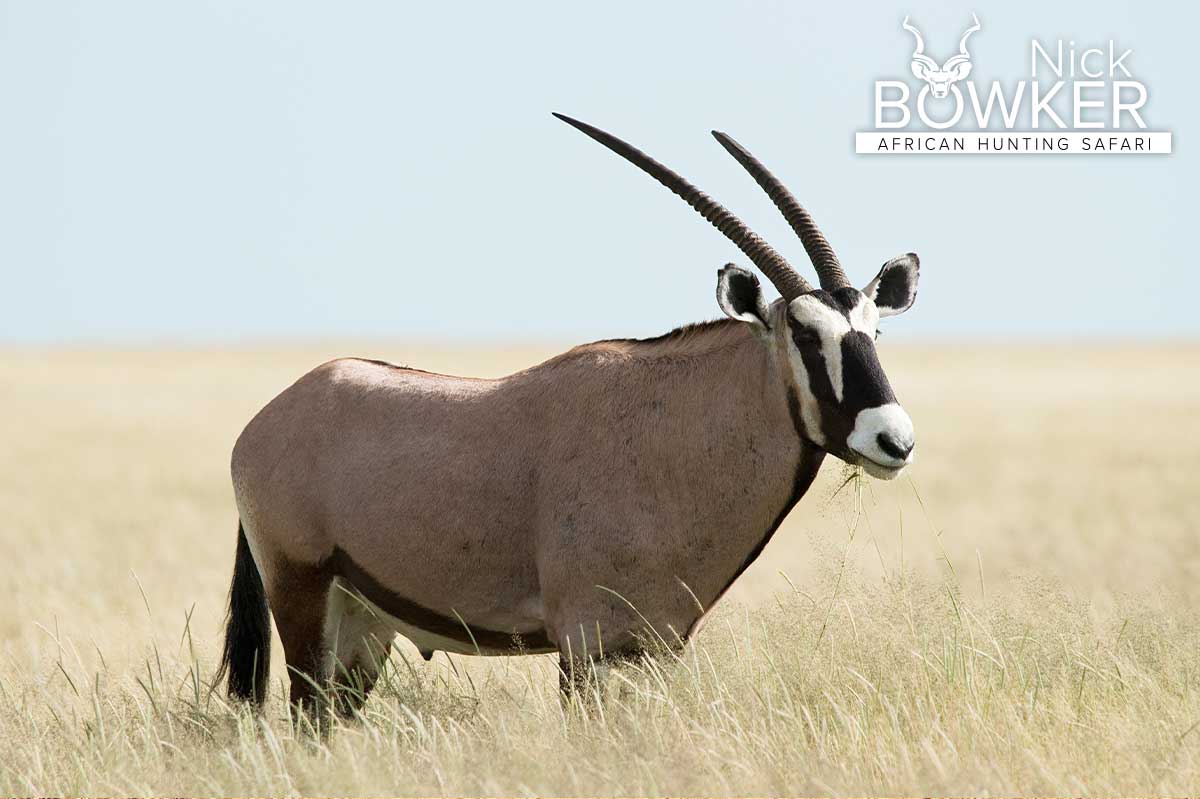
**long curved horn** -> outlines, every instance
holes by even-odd
[[[762,272],[774,285],[787,302],[814,289],[790,265],[786,259],[727,209],[676,173],[638,149],[598,128],[555,112],[554,116],[579,130],[640,168],[682,199],[735,244]]]
[[[830,245],[812,218],[785,186],[760,162],[743,147],[726,134],[712,130],[712,135],[752,176],[780,211],[800,239],[818,274],[822,288],[831,291],[851,285]]]

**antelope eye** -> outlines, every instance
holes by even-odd
[[[793,339],[797,346],[810,345],[815,345],[819,343],[819,337],[814,331],[802,328],[794,328],[792,332]]]
[[[882,334],[882,330],[877,328],[874,335],[874,339],[877,341],[880,337]]]

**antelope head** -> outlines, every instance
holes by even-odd
[[[641,168],[686,202],[741,249],[778,290],[783,299],[768,305],[755,274],[731,264],[718,271],[717,302],[728,317],[747,324],[787,377],[787,401],[803,441],[865,470],[873,476],[890,480],[912,461],[915,438],[911,419],[899,404],[878,359],[875,344],[880,318],[905,312],[915,301],[919,262],[912,252],[887,261],[876,276],[860,290],[850,283],[829,243],[812,218],[782,183],[742,146],[723,133],[713,131],[713,135],[767,193],[801,241],[819,276],[820,288],[814,288],[781,255],[728,210],[673,171],[627,143],[586,123],[554,114]]]
[[[959,53],[951,57],[941,66],[930,57],[924,54],[924,42],[919,30],[908,23],[908,16],[902,23],[903,28],[912,33],[916,40],[916,48],[912,56],[911,69],[916,78],[926,81],[935,99],[947,97],[952,84],[967,77],[972,69],[969,53],[966,46],[967,40],[971,34],[982,28],[976,15],[972,14],[974,25],[967,29],[960,40]]]

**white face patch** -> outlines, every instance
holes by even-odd
[[[877,407],[864,409],[858,413],[853,430],[847,440],[847,446],[863,458],[862,464],[868,473],[877,478],[891,479],[913,460],[914,432],[911,418],[896,402]]]
[[[875,305],[867,296],[859,294],[857,305],[848,314],[848,318],[813,295],[803,295],[792,301],[788,309],[794,319],[806,327],[813,329],[819,340],[828,375],[836,400],[840,403],[844,398],[844,384],[841,343],[844,336],[853,331],[862,332],[874,339],[878,327],[879,313]],[[793,357],[799,358],[798,352]]]
[[[789,311],[794,319],[806,327],[811,328],[818,337],[829,380],[837,400],[841,402],[843,395],[843,384],[841,349],[841,340],[851,329],[849,322],[843,315],[812,295],[803,295],[793,300],[789,307]],[[799,353],[795,352],[794,358],[799,359]],[[805,372],[801,363],[801,373]]]
[[[850,331],[851,327],[849,322],[843,314],[832,308],[815,296],[808,294],[799,296],[789,304],[789,311],[793,318],[804,325],[815,329],[824,338],[826,334],[833,336],[840,336]]]
[[[876,305],[869,297],[861,295],[858,304],[849,312],[849,320],[852,328],[864,333],[873,338],[877,333],[880,314]]]

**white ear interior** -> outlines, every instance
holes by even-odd
[[[716,295],[718,303],[725,314],[731,318],[765,328],[769,317],[769,310],[757,278],[753,273],[730,264],[720,269]]]
[[[863,293],[873,301],[881,317],[893,316],[905,312],[915,300],[919,275],[919,260],[915,253],[909,253],[886,262],[876,277],[863,289]]]

